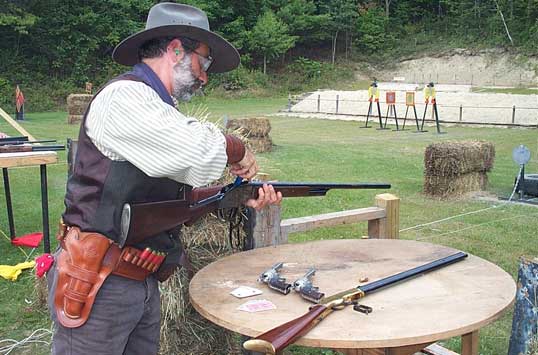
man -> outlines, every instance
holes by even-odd
[[[120,248],[117,243],[120,234],[122,206],[128,202],[149,202],[183,198],[193,201],[204,195],[203,186],[220,177],[226,164],[230,165],[232,173],[246,179],[252,178],[259,169],[254,156],[236,137],[224,135],[213,126],[183,115],[176,109],[174,100],[188,100],[208,79],[208,72],[223,72],[236,68],[239,63],[238,53],[230,43],[211,31],[205,13],[194,7],[172,3],[159,3],[150,10],[145,29],[125,39],[114,50],[113,59],[123,65],[134,65],[133,70],[113,80],[97,93],[82,121],[74,169],[68,181],[65,202],[66,208],[58,237],[61,245],[54,267],[48,274],[50,307],[55,326],[53,354],[154,354],[158,353],[160,310],[158,281],[166,280],[180,264],[185,264],[186,257],[181,247],[178,229],[162,233],[132,247]],[[259,192],[259,197],[248,201],[246,205],[259,209],[268,204],[280,203],[282,195],[266,184]]]

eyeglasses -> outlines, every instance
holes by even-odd
[[[195,50],[192,50],[192,52],[198,55],[200,65],[201,69],[205,72],[207,72],[214,60],[211,55],[209,55],[206,57],[202,55]]]

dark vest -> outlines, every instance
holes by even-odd
[[[91,102],[81,122],[76,156],[72,173],[67,182],[65,201],[66,210],[63,215],[63,220],[66,225],[77,226],[83,231],[100,233],[116,242],[119,238],[122,207],[126,202],[133,203],[151,202],[183,198],[185,190],[189,191],[190,187],[167,178],[151,178],[128,161],[114,161],[103,155],[92,142],[85,132],[85,124]],[[166,263],[178,263],[183,253],[179,240],[179,230],[155,236],[136,246],[141,249],[148,247],[158,251],[165,251],[168,255]],[[143,81],[132,74],[123,74],[107,83],[94,97],[98,95],[103,88],[118,80],[124,80]]]

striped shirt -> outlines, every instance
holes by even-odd
[[[93,101],[86,120],[86,133],[101,153],[112,160],[119,161],[128,161],[151,177],[166,177],[196,187],[204,186],[220,177],[227,161],[225,136],[212,123],[202,123],[191,117],[187,117],[163,101],[153,89],[144,83],[127,80],[110,83]]]

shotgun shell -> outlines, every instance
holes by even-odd
[[[155,251],[151,258],[149,260],[148,270],[152,270],[154,266],[159,257],[159,252]]]
[[[123,260],[127,262],[131,262],[133,260],[134,256],[130,251],[126,251],[124,255],[123,256]]]
[[[148,246],[141,254],[139,259],[136,265],[139,266],[141,266],[147,258],[148,258],[152,251]]]
[[[150,249],[151,250],[150,253],[145,260],[142,265],[142,267],[148,269],[149,265],[150,265],[152,260],[155,258],[156,252]]]
[[[132,264],[136,265],[140,257],[141,252],[139,250],[135,249],[132,250],[133,254],[133,259],[131,261]]]
[[[159,256],[155,263],[154,268],[153,266],[152,272],[155,272],[160,266],[164,260],[166,256],[167,255],[163,252],[162,252],[158,254],[160,255]]]

